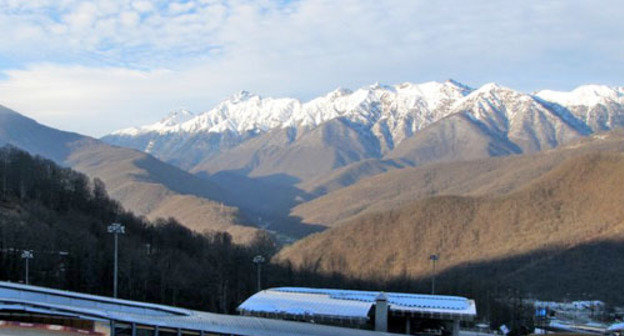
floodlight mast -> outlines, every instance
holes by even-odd
[[[125,226],[119,223],[113,223],[107,227],[109,233],[114,234],[114,269],[113,292],[113,296],[117,299],[118,293],[118,238],[119,234],[125,234]]]
[[[262,289],[261,282],[261,265],[265,262],[265,258],[261,255],[258,255],[253,258],[253,263],[255,263],[257,267],[257,290],[259,293]]]
[[[429,258],[432,262],[433,273],[432,274],[431,293],[433,295],[435,295],[435,290],[436,270],[436,263],[439,259],[439,255],[435,254],[431,254]]]
[[[30,283],[29,278],[29,260],[34,258],[34,254],[33,251],[29,250],[23,250],[21,256],[21,258],[25,260],[25,284],[27,285]]]

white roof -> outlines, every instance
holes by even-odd
[[[375,300],[382,292],[292,287],[282,287],[264,290],[254,295],[241,304],[237,309],[242,312],[267,313],[297,315],[315,315],[329,317],[335,317],[368,319],[369,310],[373,307]],[[387,298],[390,312],[414,313],[429,315],[443,315],[458,318],[470,319],[477,315],[474,301],[463,297],[451,296],[398,293],[384,293]]]
[[[4,282],[0,282],[0,310],[13,310],[79,317],[97,320],[114,320],[120,322],[135,323],[145,325],[192,330],[201,330],[216,333],[256,336],[284,336],[288,335],[319,336],[391,335],[391,334],[297,322],[285,321],[243,316],[223,315],[177,308],[173,307],[97,296]]]
[[[617,331],[624,330],[624,322],[618,322],[611,324],[607,329],[607,331]]]
[[[334,300],[325,295],[319,295],[307,293],[289,292],[284,292],[277,290],[264,290],[254,295],[244,302],[238,308],[239,311],[272,313],[311,316],[317,316],[366,319],[372,306],[371,302],[352,300],[348,301]]]

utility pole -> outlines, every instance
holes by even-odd
[[[33,251],[29,250],[23,250],[21,256],[21,258],[25,260],[25,284],[29,285],[29,260],[34,258],[34,255]]]
[[[432,295],[435,295],[435,290],[436,270],[436,263],[439,259],[439,256],[436,254],[432,254],[429,259],[432,261],[432,265],[433,271],[432,275],[431,292]]]
[[[114,274],[113,291],[113,295],[116,299],[118,295],[118,238],[119,234],[125,234],[125,226],[119,223],[113,223],[108,226],[108,233],[114,234]]]
[[[261,265],[265,262],[265,258],[261,255],[258,255],[253,258],[253,263],[255,263],[257,267],[257,290],[259,293],[262,289],[261,282]]]

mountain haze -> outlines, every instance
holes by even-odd
[[[106,185],[111,197],[121,202],[123,206],[136,213],[153,219],[160,216],[176,218],[185,225],[198,231],[209,230],[223,230],[232,233],[236,241],[248,241],[257,229],[237,224],[242,222],[236,209],[222,204],[224,191],[217,186],[168,164],[162,162],[147,154],[135,150],[108,145],[98,140],[77,134],[61,131],[39,124],[35,121],[4,107],[0,107],[0,144],[9,144],[38,155],[51,159],[60,164],[71,167],[92,177],[99,177]]]

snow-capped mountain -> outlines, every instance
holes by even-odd
[[[567,109],[595,131],[608,130],[624,126],[624,98],[624,87],[611,87],[600,85],[583,85],[569,92],[554,91],[548,90],[539,91],[536,96],[542,99],[559,105]]]
[[[340,88],[325,95],[306,102],[291,98],[264,98],[246,91],[242,91],[224,100],[208,111],[194,116],[188,111],[178,111],[155,124],[116,131],[102,139],[109,143],[139,149],[190,170],[204,170],[212,173],[225,169],[244,169],[247,173],[263,166],[261,152],[270,152],[272,160],[289,161],[280,155],[288,149],[308,150],[312,147],[343,149],[330,155],[337,157],[329,166],[334,168],[367,158],[399,157],[396,152],[406,152],[407,145],[419,140],[419,154],[427,136],[435,136],[437,142],[427,139],[429,149],[436,145],[445,146],[477,137],[487,148],[482,152],[497,155],[536,151],[557,146],[570,140],[593,132],[624,126],[624,89],[593,85],[583,86],[569,92],[541,91],[533,95],[523,93],[492,83],[474,89],[453,80],[444,82],[406,83],[389,86],[376,84],[353,91]],[[424,161],[435,160],[435,150]],[[425,130],[415,140],[401,144]],[[273,169],[266,168],[261,170],[266,174]],[[463,118],[458,124],[452,120]],[[279,169],[278,173],[291,173]]]
[[[175,162],[187,168],[210,156],[238,145],[253,137],[278,129],[290,129],[290,137],[294,140],[328,121],[341,119],[359,127],[372,131],[382,144],[378,152],[386,152],[418,130],[447,115],[451,104],[469,93],[473,89],[450,80],[443,83],[432,82],[421,84],[406,83],[393,86],[384,86],[376,84],[353,91],[339,88],[323,96],[304,103],[293,98],[266,98],[244,91],[229,97],[207,112],[192,117],[187,113],[180,120],[168,117],[155,124],[119,130],[103,138],[108,143],[144,150],[166,160]],[[175,158],[183,153],[187,159]]]
[[[541,91],[531,95],[491,83],[475,89],[451,80],[446,82],[406,83],[391,86],[376,84],[352,91],[340,88],[325,95],[306,102],[290,98],[265,98],[243,91],[227,98],[208,111],[193,116],[189,113],[178,113],[151,125],[121,130],[103,138],[107,143],[139,149],[194,173],[206,176],[233,195],[232,203],[262,221],[289,222],[290,209],[300,203],[332,190],[352,184],[363,178],[386,170],[435,162],[466,160],[533,152],[553,148],[577,138],[596,132],[624,126],[624,103],[622,99],[622,89],[603,86],[584,86],[570,92]]]
[[[246,91],[242,91],[228,98],[209,111],[196,116],[185,110],[175,111],[161,121],[150,125],[119,130],[110,134],[118,136],[135,136],[154,132],[159,134],[176,133],[220,133],[229,132],[241,135],[247,132],[264,132],[277,128],[295,127],[309,129],[336,118],[343,117],[355,123],[371,126],[381,119],[388,119],[392,125],[408,116],[418,117],[411,127],[412,132],[443,116],[450,103],[464,96],[472,90],[453,81],[442,83],[432,82],[421,84],[406,83],[394,86],[383,86],[378,83],[355,91],[339,88],[322,97],[317,98],[305,103],[293,98],[264,98]],[[397,126],[393,125],[392,130],[397,131]]]
[[[511,89],[491,83],[483,86],[455,104],[453,110],[466,115],[490,133],[502,139],[508,139],[519,147],[522,152],[533,152],[554,147],[580,136],[590,134],[592,130],[579,120],[567,110],[547,103],[533,96],[515,91]]]

